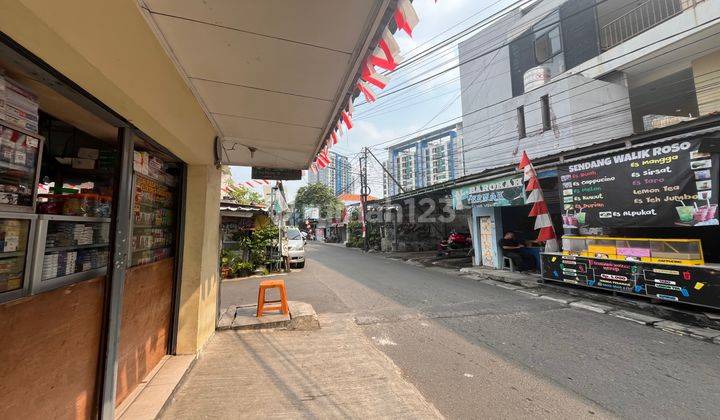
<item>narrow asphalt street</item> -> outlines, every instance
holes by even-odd
[[[720,346],[647,327],[613,317],[568,307],[562,304],[482,283],[446,270],[425,268],[350,249],[312,243],[307,246],[308,258],[306,268],[284,276],[290,299],[311,303],[319,314],[344,314],[353,318],[374,345],[392,359],[407,379],[445,416],[451,418],[476,418],[520,409],[528,417],[566,417],[565,406],[586,406],[587,417],[613,415],[624,418],[715,418],[720,411]],[[225,281],[222,291],[222,305],[255,303],[258,279]]]

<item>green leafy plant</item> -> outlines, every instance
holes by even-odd
[[[232,268],[232,272],[238,277],[245,277],[250,275],[254,273],[255,269],[255,265],[251,262],[247,261],[238,261],[233,264]]]
[[[335,196],[332,190],[328,186],[318,183],[303,186],[299,189],[296,195],[295,202],[295,208],[299,215],[303,218],[305,208],[310,207],[318,207],[320,211],[320,218],[326,218],[339,217],[343,208],[343,204]]]

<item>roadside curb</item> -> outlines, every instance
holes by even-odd
[[[616,295],[609,295],[581,288],[570,288],[564,285],[543,282],[539,274],[525,274],[496,270],[484,270],[480,272],[474,267],[439,270],[435,267],[426,265],[414,258],[403,258],[399,255],[387,254],[377,254],[385,258],[403,262],[408,264],[462,277],[486,284],[517,292],[532,298],[549,300],[571,308],[607,315],[674,334],[697,339],[710,343],[720,344],[720,315],[698,313],[628,298]]]
[[[650,315],[631,311],[622,308],[622,306],[597,302],[592,300],[581,298],[582,292],[563,294],[544,291],[548,286],[540,282],[529,289],[516,284],[499,280],[500,276],[494,276],[490,278],[465,270],[461,270],[460,276],[472,279],[481,283],[515,291],[535,298],[548,300],[559,303],[568,307],[611,316],[631,322],[654,328],[677,335],[684,336],[715,344],[720,344],[720,329],[709,328],[704,326],[696,326]]]

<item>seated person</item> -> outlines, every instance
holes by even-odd
[[[535,268],[535,262],[532,256],[521,251],[524,246],[523,244],[516,240],[514,232],[505,232],[503,239],[501,240],[501,244],[503,251],[503,255],[511,259],[515,268],[520,271],[527,271]]]

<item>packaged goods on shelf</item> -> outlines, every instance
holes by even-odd
[[[35,133],[38,131],[38,122],[39,118],[38,111],[39,106],[37,96],[28,89],[12,79],[7,77],[0,77],[0,83],[3,87],[0,91],[3,95],[2,117],[4,120]]]
[[[40,194],[38,197],[38,212],[42,214],[60,214],[73,216],[96,217],[110,217],[111,207],[111,198],[107,196],[103,196],[96,194]]]
[[[149,171],[149,155],[147,152],[143,152],[135,151],[134,154],[134,170],[139,173],[144,175],[148,175]]]
[[[6,219],[0,221],[0,252],[17,252],[20,248],[20,240],[22,228],[21,223],[17,220]]]

